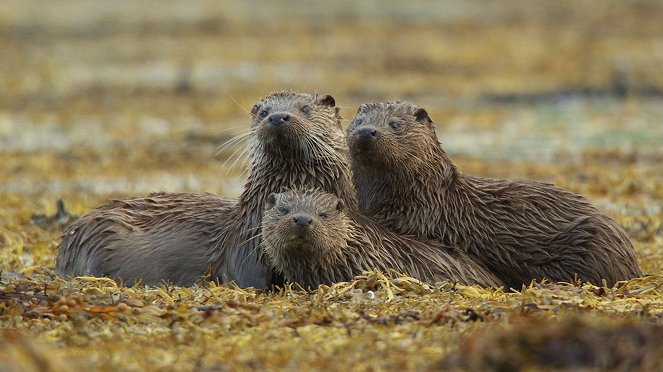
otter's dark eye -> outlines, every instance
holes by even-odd
[[[285,207],[278,207],[276,211],[282,215],[287,215],[290,211],[290,209]]]
[[[311,106],[307,105],[306,105],[301,108],[301,110],[302,112],[307,115],[311,113],[312,110]]]
[[[258,117],[261,118],[261,119],[266,117],[269,113],[269,111],[267,109],[263,109],[258,112]]]
[[[353,124],[354,126],[358,126],[362,124],[363,123],[363,119],[359,118],[356,118],[358,119],[355,119]]]
[[[329,216],[330,215],[326,212],[320,212],[319,215],[319,217],[325,219],[323,218],[328,218]]]
[[[400,124],[398,122],[394,121],[390,121],[389,124],[390,128],[394,130],[398,130],[400,128]]]

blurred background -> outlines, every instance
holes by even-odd
[[[207,191],[230,196],[239,195],[245,176],[242,158],[231,168],[244,144],[219,149],[219,145],[248,128],[248,110],[257,100],[275,90],[310,91],[334,95],[347,124],[361,102],[406,99],[427,108],[438,127],[438,137],[464,171],[492,176],[537,178],[585,193],[608,211],[626,207],[631,197],[660,216],[662,180],[659,174],[663,151],[663,1],[557,0],[498,1],[458,0],[432,1],[336,1],[332,2],[286,1],[145,1],[25,0],[0,2],[0,195],[6,207],[21,210],[11,216],[23,216],[32,211],[51,211],[60,196],[79,214],[113,197],[144,194],[153,191]]]

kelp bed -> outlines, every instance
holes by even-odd
[[[0,353],[6,370],[61,370],[65,369],[132,370],[152,369],[197,370],[285,368],[348,369],[415,369],[428,368],[515,369],[523,366],[629,368],[655,369],[660,366],[663,350],[663,301],[660,294],[663,279],[660,275],[636,279],[609,289],[586,285],[534,284],[515,293],[444,284],[429,286],[407,277],[368,271],[354,281],[308,291],[290,287],[271,293],[207,284],[190,288],[125,288],[108,279],[85,277],[67,281],[43,273],[4,279],[0,293],[3,330]]]
[[[185,6],[152,6],[137,2],[25,1],[0,4],[0,211],[0,371],[47,370],[208,370],[263,369],[402,370],[439,369],[496,370],[578,368],[657,370],[663,363],[663,156],[662,3],[654,1],[515,2],[451,1],[370,4],[345,0],[323,5],[302,2],[191,1]],[[268,292],[204,283],[194,287],[127,287],[106,278],[59,278],[52,273],[56,251],[66,218],[54,219],[56,200],[62,198],[68,211],[79,216],[109,199],[161,190],[238,195],[245,177],[241,143],[217,151],[218,145],[247,129],[247,109],[260,97],[280,88],[332,93],[348,120],[361,101],[405,98],[426,107],[438,125],[440,139],[464,172],[496,177],[529,178],[552,182],[585,195],[626,228],[646,276],[605,288],[579,283],[535,283],[525,288],[492,290],[447,284],[426,285],[396,273],[367,272],[352,282],[309,290],[294,287]]]

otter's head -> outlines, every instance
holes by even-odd
[[[251,129],[253,133],[251,147],[254,158],[264,155],[269,156],[274,161],[295,162],[309,164],[328,158],[330,153],[338,152],[339,143],[343,142],[343,134],[340,123],[339,109],[335,105],[335,101],[332,96],[303,93],[287,92],[278,92],[268,96],[253,106],[251,111],[252,119]]]
[[[347,139],[351,154],[353,165],[360,168],[363,166],[386,171],[398,168],[399,171],[406,169],[416,171],[431,161],[431,157],[439,148],[434,125],[426,110],[408,103],[397,102],[362,104],[347,131]]]
[[[309,190],[305,191],[291,191],[270,194],[266,203],[262,224],[263,250],[274,268],[282,272],[289,281],[297,282],[304,286],[317,286],[320,282],[319,277],[324,276],[323,272],[331,272],[346,246],[349,220],[344,211],[345,206],[343,201],[334,195],[319,190]]]

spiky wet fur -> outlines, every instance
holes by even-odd
[[[351,280],[365,270],[376,268],[384,270],[395,269],[427,282],[447,280],[464,284],[477,284],[496,287],[503,284],[491,272],[473,261],[462,251],[434,242],[424,243],[392,232],[357,212],[353,206],[347,207],[334,195],[318,190],[296,190],[273,195],[267,207],[263,221],[263,249],[272,266],[284,274],[288,281],[298,283],[304,287],[317,288],[318,285]],[[293,216],[303,214],[314,219],[309,229],[297,228],[292,223]]]
[[[330,96],[285,92],[270,95],[253,107],[249,153],[251,160],[251,170],[243,192],[239,199],[234,223],[220,231],[210,252],[213,273],[217,273],[223,282],[235,281],[241,286],[267,287],[271,285],[273,276],[272,269],[261,259],[262,251],[259,246],[261,239],[261,225],[265,200],[270,193],[279,192],[291,187],[316,187],[337,195],[350,205],[356,205],[355,192],[350,171],[347,146],[340,122],[339,110]],[[280,112],[286,112],[294,116],[292,125],[285,131],[274,133],[266,123],[267,117],[260,117],[262,110],[268,110],[268,115]],[[307,104],[312,112],[307,115],[302,110]]]
[[[274,282],[273,271],[260,257],[259,245],[263,205],[268,194],[294,186],[318,187],[340,196],[350,204],[356,204],[355,193],[350,174],[347,145],[340,124],[339,112],[331,96],[289,92],[278,92],[268,96],[255,105],[252,114],[250,146],[251,170],[243,192],[238,200],[221,199],[210,195],[164,193],[147,197],[112,202],[89,213],[66,230],[60,245],[56,269],[62,275],[91,275],[121,278],[128,284],[141,277],[145,284],[158,284],[162,278],[181,285],[189,285],[202,276],[207,267],[211,267],[211,275],[223,282],[236,281],[240,286],[266,288]],[[293,125],[286,128],[285,133],[265,131],[265,118],[259,118],[259,112],[264,109],[271,109],[270,113],[287,112],[294,116]],[[308,116],[300,110],[307,104],[311,110]]]
[[[90,212],[76,221],[64,231],[55,270],[61,275],[82,276],[105,276],[122,279],[125,283],[130,285],[139,280],[148,285],[157,285],[163,280],[183,285],[193,285],[204,273],[208,265],[208,254],[202,247],[211,246],[215,231],[222,225],[227,224],[236,207],[236,201],[207,194],[170,193],[155,193],[148,196],[114,201]]]
[[[434,123],[424,110],[408,103],[389,102],[362,105],[348,130],[348,137],[355,184],[361,210],[396,232],[415,235],[424,239],[441,239],[444,243],[460,247],[489,268],[509,286],[517,288],[533,280],[546,278],[557,281],[572,281],[575,277],[601,286],[603,279],[610,286],[617,281],[642,276],[633,248],[623,229],[613,220],[600,212],[582,196],[547,183],[525,180],[494,179],[462,174],[445,153],[437,139]],[[375,142],[359,141],[358,129],[372,127],[380,133]],[[389,125],[393,119],[397,122],[396,131]]]

